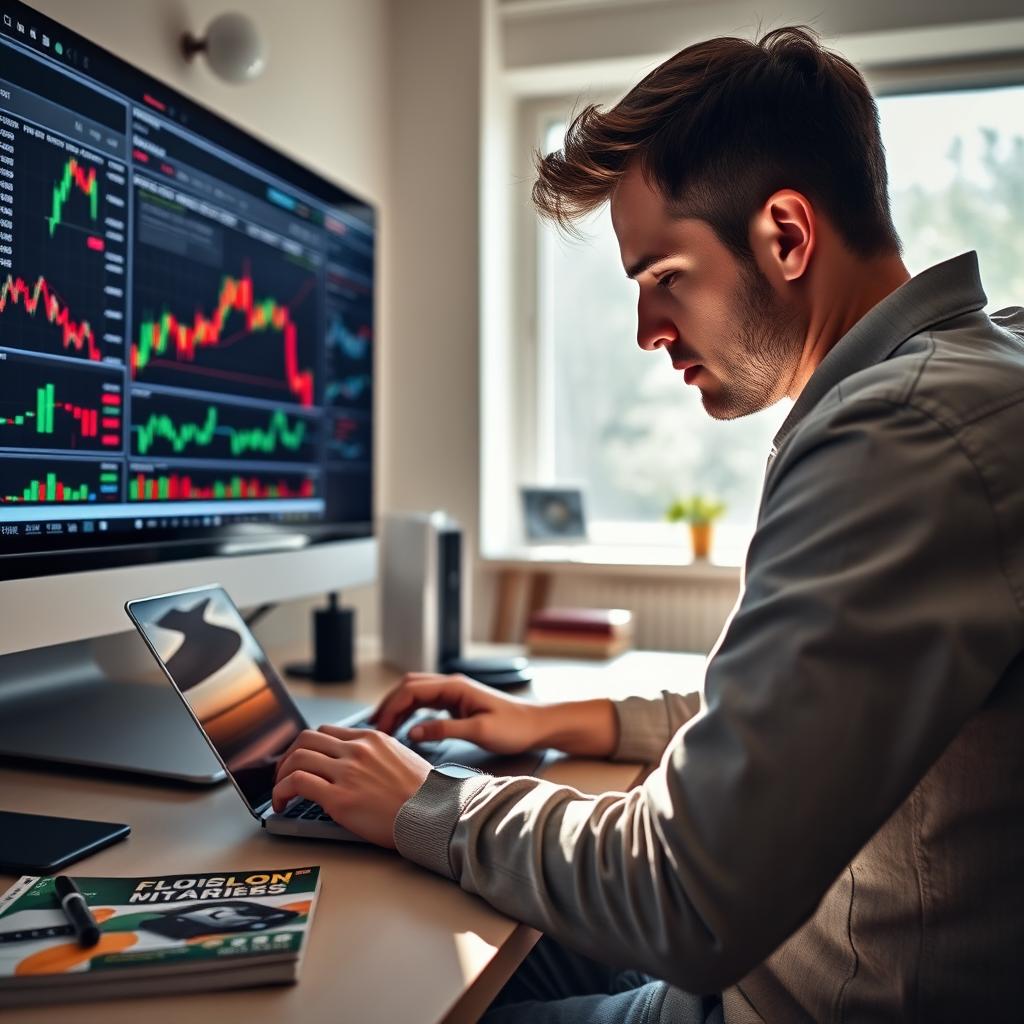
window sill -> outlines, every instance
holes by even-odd
[[[481,561],[485,567],[497,570],[510,569],[534,569],[593,575],[654,576],[700,580],[738,580],[753,530],[751,525],[723,523],[715,525],[710,559],[694,559],[688,529],[681,524],[653,523],[599,522],[591,524],[587,540],[560,544],[536,542],[520,544],[481,553]]]
[[[720,560],[714,550],[710,560],[694,559],[688,546],[663,547],[648,545],[641,547],[609,546],[590,544],[571,545],[539,545],[480,555],[482,568],[498,571],[531,569],[581,575],[655,576],[675,579],[710,580],[738,580],[741,565]]]

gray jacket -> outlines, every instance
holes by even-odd
[[[776,438],[739,601],[708,662],[702,695],[621,701],[618,758],[661,762],[639,789],[593,797],[537,779],[481,777],[458,781],[433,773],[397,817],[395,836],[401,854],[451,878],[505,912],[601,960],[643,969],[689,992],[723,991],[727,1022],[1020,1021],[1024,1015],[1024,329],[1024,309],[986,316],[975,256],[967,253],[916,276],[872,309],[836,344],[814,373]]]

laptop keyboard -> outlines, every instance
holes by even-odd
[[[332,820],[320,805],[308,800],[301,800],[282,813],[281,817],[314,821],[328,821]]]

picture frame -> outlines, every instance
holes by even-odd
[[[552,486],[520,485],[525,539],[531,543],[579,543],[587,539],[583,493],[581,488],[570,486]]]

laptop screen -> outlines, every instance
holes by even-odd
[[[307,724],[227,593],[217,586],[130,602],[127,609],[159,662],[186,702],[254,814],[270,799],[277,760]]]

